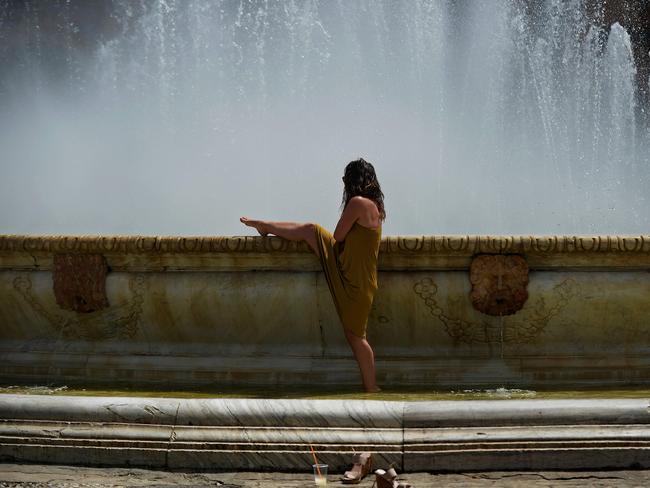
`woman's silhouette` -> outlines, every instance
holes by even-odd
[[[373,165],[363,159],[358,159],[347,164],[343,177],[344,189],[342,204],[343,210],[333,235],[316,223],[277,222],[254,220],[242,217],[241,222],[256,229],[262,235],[273,234],[292,241],[305,241],[319,258],[337,311],[344,328],[345,334],[360,368],[364,389],[368,392],[380,391],[376,383],[374,353],[366,338],[367,321],[377,284],[377,261],[381,232],[381,224],[385,217],[383,195]]]

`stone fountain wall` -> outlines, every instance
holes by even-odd
[[[4,236],[0,236],[0,378],[3,383],[35,383],[188,387],[203,385],[266,385],[359,384],[358,371],[344,336],[317,259],[306,246],[274,238],[248,237],[176,237]],[[626,386],[650,382],[650,236],[543,237],[523,236],[421,236],[383,238],[380,250],[380,284],[369,320],[368,339],[375,348],[379,383],[391,387],[423,385],[458,388],[485,387]],[[513,279],[504,269],[482,270],[483,293],[496,292],[495,301],[507,300],[514,287],[524,287],[522,308],[510,315],[488,315],[474,308],[470,270],[473,260],[485,254],[523,257],[527,280]]]

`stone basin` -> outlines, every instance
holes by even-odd
[[[346,343],[317,260],[307,247],[274,237],[0,236],[0,384],[25,388],[3,388],[0,398],[0,460],[122,466],[127,465],[180,469],[309,470],[312,447],[338,473],[347,467],[352,450],[372,450],[379,468],[393,463],[401,471],[444,471],[500,469],[586,469],[648,467],[650,438],[647,390],[650,373],[650,236],[419,236],[383,238],[380,249],[379,288],[369,320],[368,336],[376,351],[378,382],[387,390],[380,396],[358,395],[359,373]],[[33,395],[29,385],[69,385],[62,395]],[[447,391],[456,402],[426,394]]]
[[[358,371],[342,332],[319,262],[305,245],[270,237],[24,236],[0,235],[0,382],[4,384],[108,385],[117,388],[134,386],[190,389],[209,386],[303,386],[354,387],[360,383]],[[379,267],[379,287],[369,320],[368,337],[376,352],[378,382],[388,388],[428,387],[453,389],[488,388],[623,388],[647,385],[650,375],[650,236],[390,236],[382,238]],[[511,315],[493,316],[474,309],[470,269],[477,256],[520,256],[528,267],[523,306]],[[89,274],[87,283],[76,284],[99,296],[95,304],[60,287],[73,281],[57,263],[86,256],[93,263],[105,263],[104,273]],[[511,287],[506,278],[498,278],[496,286]],[[85,309],[69,309],[79,300]]]

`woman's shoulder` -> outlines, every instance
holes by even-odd
[[[360,196],[356,196],[349,199],[351,204],[354,200],[354,205],[360,224],[366,227],[375,228],[381,224],[379,211],[375,202],[368,198]]]
[[[357,196],[352,197],[348,203],[352,203],[356,206],[363,208],[376,208],[376,205],[374,201],[366,197],[361,196],[357,195]]]

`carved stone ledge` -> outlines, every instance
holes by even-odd
[[[163,253],[271,253],[275,252],[312,253],[306,244],[289,241],[276,237],[238,236],[195,236],[179,237],[133,236],[44,236],[0,235],[0,252],[37,252],[134,253],[159,254]],[[613,252],[634,253],[650,253],[650,236],[471,236],[432,236],[388,236],[383,238],[380,247],[382,253],[399,254],[447,253],[469,255],[481,253],[515,254],[528,253],[544,254],[549,253]]]
[[[163,398],[130,398],[18,395],[9,394],[0,399],[0,412],[5,420],[0,422],[0,456],[13,462],[113,466],[142,466],[151,468],[236,471],[252,469],[302,471],[311,461],[310,449],[317,449],[319,459],[329,465],[331,471],[340,472],[348,468],[351,452],[368,449],[379,466],[393,465],[401,472],[446,471],[456,472],[460,463],[466,470],[480,471],[516,469],[557,470],[650,467],[650,445],[647,421],[647,401],[641,399],[457,401],[423,401],[413,402],[350,400],[183,399]]]
[[[249,236],[217,237],[197,237],[193,236],[183,237],[129,236],[36,236],[0,235],[0,251],[52,252],[111,253],[134,253],[154,254],[177,253],[230,253],[253,252],[311,252],[307,244],[288,241],[277,237],[269,237],[265,238]]]
[[[383,238],[380,251],[391,253],[445,253],[476,254],[480,253],[509,254],[534,253],[538,254],[555,253],[610,252],[629,252],[650,253],[650,236],[472,236],[432,236],[410,237],[391,236]]]
[[[42,236],[0,235],[0,269],[31,270],[53,270],[53,256],[58,253],[101,254],[105,256],[112,270],[135,272],[183,271],[244,271],[248,270],[269,271],[273,270],[313,272],[321,270],[318,260],[305,243],[292,242],[276,237],[243,236],[223,237],[192,236],[184,237],[122,236]],[[481,254],[517,254],[525,256],[530,269],[587,269],[591,270],[620,269],[650,270],[650,236],[386,236],[380,243],[379,271],[410,270],[468,270],[474,255]]]

